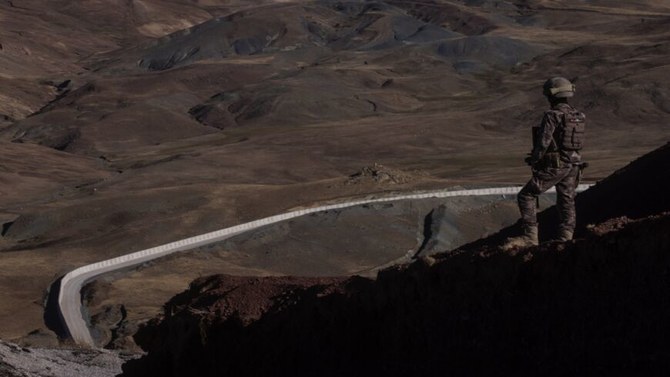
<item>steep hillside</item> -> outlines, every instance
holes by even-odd
[[[220,275],[196,280],[189,290],[167,303],[164,321],[156,327],[145,330],[142,341],[149,350],[149,356],[125,366],[126,376],[212,376],[226,374],[241,376],[271,375],[362,375],[373,373],[395,376],[411,374],[436,375],[467,373],[545,375],[658,372],[669,368],[667,340],[670,330],[665,319],[670,313],[667,271],[670,267],[670,213],[630,223],[621,219],[599,226],[596,234],[567,245],[549,244],[512,255],[499,253],[471,254],[415,263],[407,267],[384,271],[375,282],[353,278],[329,285],[310,285],[301,279],[243,279]]]
[[[380,272],[376,280],[353,277],[326,282],[295,278],[236,278],[221,275],[201,278],[193,282],[189,289],[167,302],[162,318],[141,331],[137,337],[150,354],[124,366],[125,376],[306,375],[332,376],[381,374],[390,376],[483,374],[494,375],[571,375],[655,373],[669,368],[667,339],[670,327],[665,319],[670,313],[668,272],[670,268],[670,211],[652,215],[663,208],[643,205],[653,203],[670,190],[667,145],[631,164],[600,184],[589,196],[593,210],[607,202],[611,206],[600,216],[619,215],[587,230],[583,237],[568,243],[549,243],[505,254],[493,244],[484,244],[474,251],[444,254]],[[649,190],[645,200],[641,200],[634,189],[624,192],[626,184],[647,179],[650,169],[659,173],[655,180],[659,190]],[[644,218],[631,221],[625,215]]]

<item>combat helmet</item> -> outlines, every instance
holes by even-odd
[[[565,98],[572,97],[576,89],[574,84],[573,84],[567,79],[563,77],[554,77],[549,79],[544,83],[543,88],[543,93],[546,97],[551,98]]]

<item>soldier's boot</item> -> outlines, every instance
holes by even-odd
[[[564,229],[559,230],[559,234],[557,240],[563,242],[569,241],[573,239],[573,231]]]
[[[539,243],[538,234],[538,230],[537,226],[524,226],[523,232],[524,232],[522,236],[508,238],[502,246],[502,249],[506,251],[511,249],[522,248],[533,246],[537,246]]]

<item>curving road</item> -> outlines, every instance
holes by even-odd
[[[354,201],[293,211],[265,218],[166,244],[80,267],[68,273],[62,278],[58,298],[59,313],[64,325],[71,337],[77,344],[96,347],[90,332],[82,309],[80,292],[83,285],[106,273],[138,265],[167,255],[176,252],[186,250],[221,241],[241,233],[275,223],[313,213],[356,206],[366,204],[412,199],[441,198],[465,196],[476,196],[517,194],[521,187],[504,187],[467,190],[441,190]],[[584,191],[591,185],[583,184],[578,186],[578,192]]]

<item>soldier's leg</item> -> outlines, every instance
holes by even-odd
[[[511,249],[517,247],[523,247],[539,244],[538,234],[536,201],[538,196],[553,186],[563,177],[564,173],[558,169],[550,169],[536,170],[533,171],[533,176],[529,182],[522,188],[517,197],[518,204],[520,210],[523,235],[519,237],[513,237],[506,240],[503,249]]]
[[[533,226],[537,226],[536,207],[537,197],[555,185],[564,178],[567,173],[567,169],[560,169],[549,168],[541,170],[535,170],[531,179],[521,190],[517,197],[520,212],[523,225]]]
[[[517,200],[521,218],[522,226],[524,227],[537,226],[537,216],[536,199],[541,193],[540,188],[532,178],[521,190],[517,196]]]
[[[575,196],[576,194],[577,178],[580,169],[575,165],[562,180],[556,184],[557,198],[557,206],[559,218],[558,240],[565,241],[572,240],[576,223]]]

